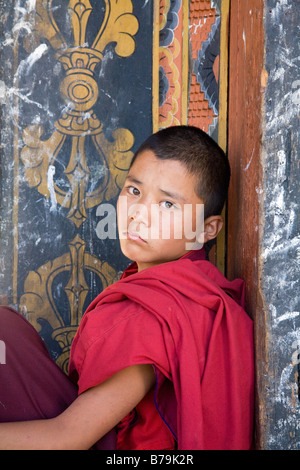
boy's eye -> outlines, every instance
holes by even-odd
[[[175,205],[169,201],[163,201],[159,204],[164,208],[168,209],[172,209],[175,208]]]
[[[128,188],[127,188],[129,193],[135,196],[137,196],[141,193],[140,192],[137,188],[132,186],[128,186]]]

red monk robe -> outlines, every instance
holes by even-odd
[[[253,351],[253,328],[252,321],[242,308],[244,300],[244,284],[240,279],[230,282],[209,262],[204,260],[204,250],[190,252],[179,260],[166,263],[137,272],[135,263],[125,272],[121,280],[110,286],[93,301],[84,315],[72,345],[70,364],[70,376],[78,379],[79,393],[102,382],[121,369],[136,364],[150,363],[154,365],[157,379],[153,404],[150,393],[137,407],[140,417],[129,427],[131,415],[121,422],[121,438],[120,448],[136,449],[147,448],[142,442],[143,436],[150,441],[155,438],[155,431],[151,430],[151,420],[157,425],[159,418],[164,423],[158,440],[166,440],[166,448],[172,445],[172,436],[176,437],[178,449],[186,450],[207,449],[211,450],[250,449],[253,435],[254,368]],[[148,445],[153,449],[154,441]],[[147,413],[153,414],[149,419]],[[160,414],[156,413],[154,405]]]

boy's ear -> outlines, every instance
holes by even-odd
[[[215,215],[208,217],[204,222],[204,243],[217,237],[223,226],[223,219],[221,215]]]

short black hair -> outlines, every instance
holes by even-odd
[[[153,152],[157,158],[162,160],[171,159],[182,162],[186,167],[189,173],[196,176],[197,181],[195,191],[198,197],[204,201],[204,215],[205,219],[213,215],[220,215],[226,201],[228,192],[230,177],[230,167],[228,159],[225,153],[213,139],[206,133],[197,127],[191,126],[173,126],[161,130],[148,137],[135,153],[131,163],[131,167],[138,155],[144,151],[149,150]]]

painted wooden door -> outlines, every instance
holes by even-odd
[[[1,214],[0,291],[2,303],[8,303],[21,311],[40,333],[57,363],[66,371],[72,341],[83,313],[93,298],[107,286],[116,280],[128,263],[121,253],[117,237],[115,205],[133,153],[147,136],[160,128],[181,124],[191,124],[202,128],[226,147],[226,37],[228,2],[217,1],[183,0],[17,0],[3,0],[0,7],[2,23],[1,40],[1,70],[0,93],[2,104],[1,149]],[[223,267],[224,239],[213,253],[214,260]],[[220,58],[220,43],[223,34],[224,48]]]

